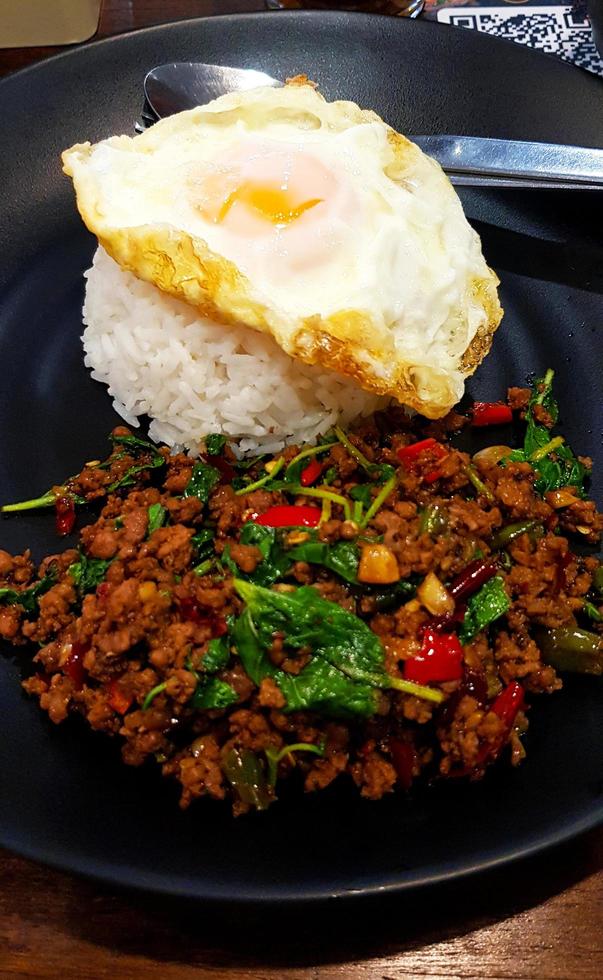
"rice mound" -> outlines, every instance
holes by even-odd
[[[364,391],[347,378],[314,366],[308,366],[286,355],[272,338],[245,326],[227,327],[200,316],[192,307],[170,297],[121,268],[100,246],[86,275],[83,342],[86,366],[92,369],[92,377],[108,386],[115,410],[130,425],[139,426],[138,416],[147,415],[153,418],[148,433],[153,440],[197,453],[200,438],[215,431],[239,441],[239,453],[276,452],[287,443],[311,442],[336,423],[344,425],[383,406],[387,400]]]

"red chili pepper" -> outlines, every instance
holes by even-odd
[[[485,583],[497,574],[498,568],[496,562],[491,560],[476,559],[468,564],[455,578],[448,588],[448,592],[457,602],[464,600],[480,589]]]
[[[376,740],[371,738],[366,740],[360,747],[357,754],[364,758],[368,757],[375,749],[376,745]]]
[[[441,707],[439,713],[439,722],[444,726],[448,726],[452,723],[457,708],[463,697],[469,696],[475,699],[481,707],[486,705],[488,698],[486,676],[482,669],[471,668],[464,664],[463,669],[463,677],[456,691],[451,694]]]
[[[107,688],[109,696],[108,703],[113,710],[122,715],[126,713],[133,701],[133,696],[124,694],[119,685],[119,680],[115,678],[108,683]]]
[[[440,469],[435,469],[430,471],[423,476],[423,482],[429,484],[433,483],[443,475]]]
[[[430,629],[426,629],[423,635],[422,647],[420,653],[404,663],[404,678],[420,684],[426,684],[433,681],[440,682],[461,679],[463,672],[462,658],[463,654],[462,647],[456,634],[442,634]]]
[[[310,486],[315,483],[319,476],[321,475],[323,468],[322,464],[318,462],[318,460],[314,458],[310,462],[302,471],[300,479],[301,485],[305,487]]]
[[[429,628],[437,632],[444,632],[452,628],[457,624],[462,622],[465,616],[466,610],[466,602],[457,602],[453,611],[444,615],[431,617],[424,627],[419,628],[421,635]]]
[[[404,790],[410,789],[413,780],[418,759],[416,750],[413,745],[409,743],[393,737],[389,739],[389,749],[391,754],[393,766],[397,773],[399,782]]]
[[[68,496],[59,496],[55,502],[55,525],[57,534],[61,536],[66,536],[73,530],[75,523],[75,505],[72,497]]]
[[[568,585],[566,572],[568,567],[574,559],[574,555],[569,551],[562,554],[558,553],[556,557],[556,569],[554,589],[554,593],[557,594],[562,590],[566,590]]]
[[[465,664],[463,680],[460,690],[463,695],[468,695],[476,699],[480,705],[486,704],[488,697],[488,692],[486,675],[482,669],[469,668]]]
[[[399,449],[397,452],[398,457],[408,470],[415,471],[419,458],[425,453],[429,453],[429,459],[442,460],[448,455],[448,451],[438,442],[433,438],[428,438]],[[423,475],[423,481],[427,483],[433,483],[441,476],[441,472],[439,468],[434,468]]]
[[[209,628],[213,638],[225,635],[228,631],[228,626],[224,617],[213,613],[207,614],[203,613],[195,599],[189,596],[185,596],[179,600],[179,607],[182,618],[197,625]]]
[[[88,644],[83,644],[75,640],[71,646],[71,650],[63,668],[65,673],[70,677],[77,691],[82,689],[84,683],[86,672],[83,662],[83,658],[89,647]]]
[[[217,615],[213,615],[207,619],[209,620],[208,624],[211,625],[212,633],[212,638],[218,637],[228,634],[228,625],[224,617]]]
[[[237,474],[234,468],[222,455],[217,455],[211,456],[207,454],[201,454],[202,460],[207,464],[215,468],[220,475],[219,484],[230,484]]]
[[[504,730],[495,742],[483,745],[478,754],[474,768],[495,760],[508,740],[518,713],[524,706],[524,692],[522,686],[517,681],[512,681],[495,699],[489,709],[500,718],[504,725]]]
[[[108,582],[101,582],[97,587],[96,592],[96,596],[101,602],[105,602],[111,587]]]
[[[186,596],[179,599],[179,608],[181,615],[184,620],[199,624],[202,620],[201,612],[195,600],[191,597]]]
[[[524,692],[522,687],[518,682],[513,681],[497,696],[491,706],[491,710],[506,724],[509,734],[519,710],[523,707],[524,701]]]
[[[260,516],[256,518],[256,523],[263,526],[272,527],[284,527],[293,526],[316,527],[319,522],[321,514],[321,510],[315,507],[311,506],[276,505]]]
[[[505,424],[512,422],[512,410],[506,405],[500,402],[475,402],[472,409],[472,426],[477,427]]]
[[[397,454],[400,461],[406,465],[412,464],[416,462],[421,454],[429,450],[431,454],[441,458],[441,454],[446,456],[446,452],[440,444],[433,438],[427,438],[398,449]]]

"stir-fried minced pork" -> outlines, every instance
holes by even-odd
[[[83,505],[78,543],[35,566],[28,552],[17,557],[0,550],[0,635],[32,657],[34,670],[23,684],[56,723],[77,712],[94,728],[122,738],[124,762],[138,766],[151,756],[182,785],[181,806],[201,796],[231,799],[235,814],[269,805],[279,782],[297,772],[306,791],[320,790],[347,774],[365,798],[376,799],[419,778],[479,776],[503,754],[519,763],[531,696],[558,691],[563,669],[602,672],[603,579],[601,562],[574,543],[597,544],[603,519],[583,490],[590,466],[549,431],[557,419],[549,371],[532,392],[511,388],[508,405],[478,406],[468,418],[455,413],[435,424],[409,418],[398,408],[377,415],[348,436],[336,429],[318,447],[292,446],[273,459],[239,462],[220,436],[208,437],[200,459],[170,454],[120,428],[112,434],[113,450],[106,462],[93,462],[46,498],[56,505],[58,533],[69,534]],[[495,449],[470,456],[447,441],[464,425],[503,420],[520,411],[528,426],[523,450]]]

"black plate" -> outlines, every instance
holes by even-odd
[[[95,246],[78,219],[69,182],[61,176],[58,153],[73,142],[131,131],[141,103],[144,71],[167,60],[199,60],[260,68],[280,77],[306,71],[329,97],[347,97],[374,108],[403,132],[450,132],[603,144],[603,85],[593,77],[544,56],[473,33],[426,24],[342,14],[265,14],[218,18],[156,28],[68,53],[0,84],[0,363],[3,373],[0,400],[1,499],[17,499],[42,490],[106,450],[106,434],[115,422],[105,390],[87,378],[79,346],[82,275]],[[233,821],[224,806],[200,803],[182,815],[177,808],[177,791],[153,770],[130,770],[118,764],[118,747],[75,722],[56,728],[19,689],[18,657],[1,658],[0,843],[34,858],[113,881],[170,893],[233,901],[300,900],[404,889],[486,868],[532,852],[594,825],[603,815],[603,741],[601,685],[596,680],[571,679],[561,695],[534,703],[526,763],[516,771],[500,768],[479,785],[455,785],[367,804],[343,787],[308,799],[286,798],[266,814]],[[464,193],[466,208],[483,236],[485,253],[500,275],[506,316],[491,355],[469,387],[476,396],[499,397],[507,386],[550,364],[558,373],[564,431],[576,447],[603,462],[600,381],[603,310],[603,195]],[[11,550],[33,545],[36,554],[57,548],[49,514],[2,522],[2,546]]]

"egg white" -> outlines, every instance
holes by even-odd
[[[73,178],[81,216],[111,256],[124,267],[224,324],[243,323],[273,335],[284,351],[308,363],[318,363],[352,377],[365,389],[393,396],[430,417],[442,416],[462,395],[465,378],[485,356],[502,315],[496,289],[498,281],[483,259],[479,238],[467,222],[456,193],[438,165],[374,114],[347,102],[327,103],[308,83],[236,93],[165,120],[138,137],[113,137],[94,146],[80,144],[63,153],[64,171]],[[307,209],[290,220],[269,218],[249,204],[239,190],[259,186],[261,201],[282,193]]]

